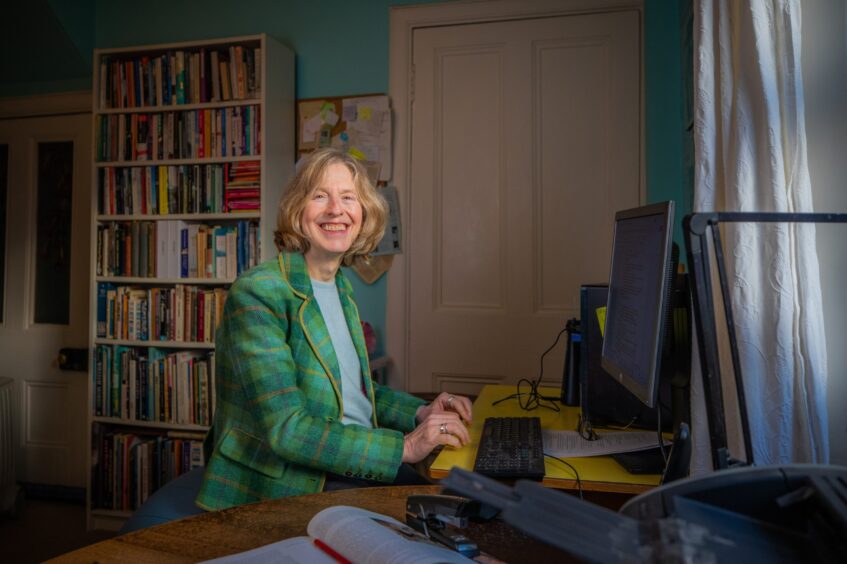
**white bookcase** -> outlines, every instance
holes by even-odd
[[[295,163],[294,56],[291,50],[264,34],[202,41],[95,50],[93,90],[92,243],[90,332],[89,425],[88,528],[116,530],[159,485],[202,461],[201,440],[209,428],[214,407],[214,331],[226,291],[239,272],[276,254],[273,238],[278,200]]]

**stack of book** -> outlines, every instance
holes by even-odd
[[[140,277],[174,279],[199,278],[203,279],[232,280],[245,270],[257,264],[260,256],[258,224],[257,220],[244,220],[228,225],[213,225],[187,223],[181,220],[110,222],[97,224],[97,276]]]
[[[231,107],[151,113],[104,114],[95,116],[95,149],[98,162],[140,161],[191,158],[231,157],[260,154],[260,107],[253,105]]]
[[[224,197],[227,211],[237,212],[242,211],[255,211],[260,209],[261,200],[260,195],[260,163],[256,161],[243,161],[226,165],[228,169]]]
[[[96,456],[96,463],[92,473],[92,506],[96,508],[131,511],[139,507],[160,487],[174,478],[198,466],[203,466],[202,434],[195,433],[169,432],[165,435],[142,434],[127,430],[107,430],[99,424],[92,441]]]
[[[134,214],[139,215],[159,215],[201,213],[224,213],[225,166],[221,164],[195,164],[191,165],[168,165],[133,167],[118,167],[102,168],[98,170],[98,213],[108,215]]]
[[[211,380],[214,369],[214,352],[182,351],[167,354],[156,348],[147,349],[120,345],[98,345],[95,350],[94,395],[92,399],[95,416],[120,418],[128,420],[183,424],[210,425],[215,402],[214,391]]]
[[[97,312],[97,338],[107,339],[194,342],[211,343],[220,320],[227,291],[223,288],[207,288],[179,284],[169,288],[144,288],[136,286],[124,286],[101,282],[98,285]]]
[[[202,103],[259,98],[261,91],[261,48],[239,45],[208,49],[204,47],[191,51],[181,50],[170,50],[159,55],[135,55],[115,57],[103,57],[100,62],[98,91],[100,108],[128,108]]]

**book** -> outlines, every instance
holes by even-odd
[[[176,104],[186,104],[186,82],[185,78],[186,76],[185,67],[185,53],[182,51],[176,51]]]
[[[114,284],[100,282],[97,287],[98,288],[97,299],[97,321],[96,338],[106,338],[108,334],[107,332],[108,326],[108,311],[107,306],[108,302],[107,297],[110,290],[114,290]]]
[[[467,563],[473,561],[456,552],[434,543],[410,527],[390,517],[363,509],[346,506],[333,506],[320,511],[309,522],[307,528],[308,537],[295,537],[269,544],[259,548],[205,562],[219,564],[229,564],[255,562],[278,562],[312,564],[336,564],[340,562],[353,562],[367,564],[392,564]]]
[[[215,49],[210,52],[211,87],[211,102],[217,102],[221,100],[221,95],[219,79],[220,73],[219,66],[218,53]]]

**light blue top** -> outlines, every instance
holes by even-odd
[[[361,368],[358,356],[348,327],[346,323],[335,282],[323,282],[311,278],[314,293],[329,333],[335,351],[342,377],[341,388],[344,408],[342,418],[342,424],[356,424],[372,428],[372,405],[363,392],[361,377]]]

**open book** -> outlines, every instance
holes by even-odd
[[[460,554],[432,542],[410,527],[390,517],[358,508],[346,506],[334,506],[318,512],[310,521],[307,527],[308,537],[295,537],[237,554],[208,561],[217,564],[229,563],[248,564],[270,563],[313,564],[336,564],[340,562],[351,562],[367,564],[400,563],[416,564],[439,563],[462,563],[473,562]]]

